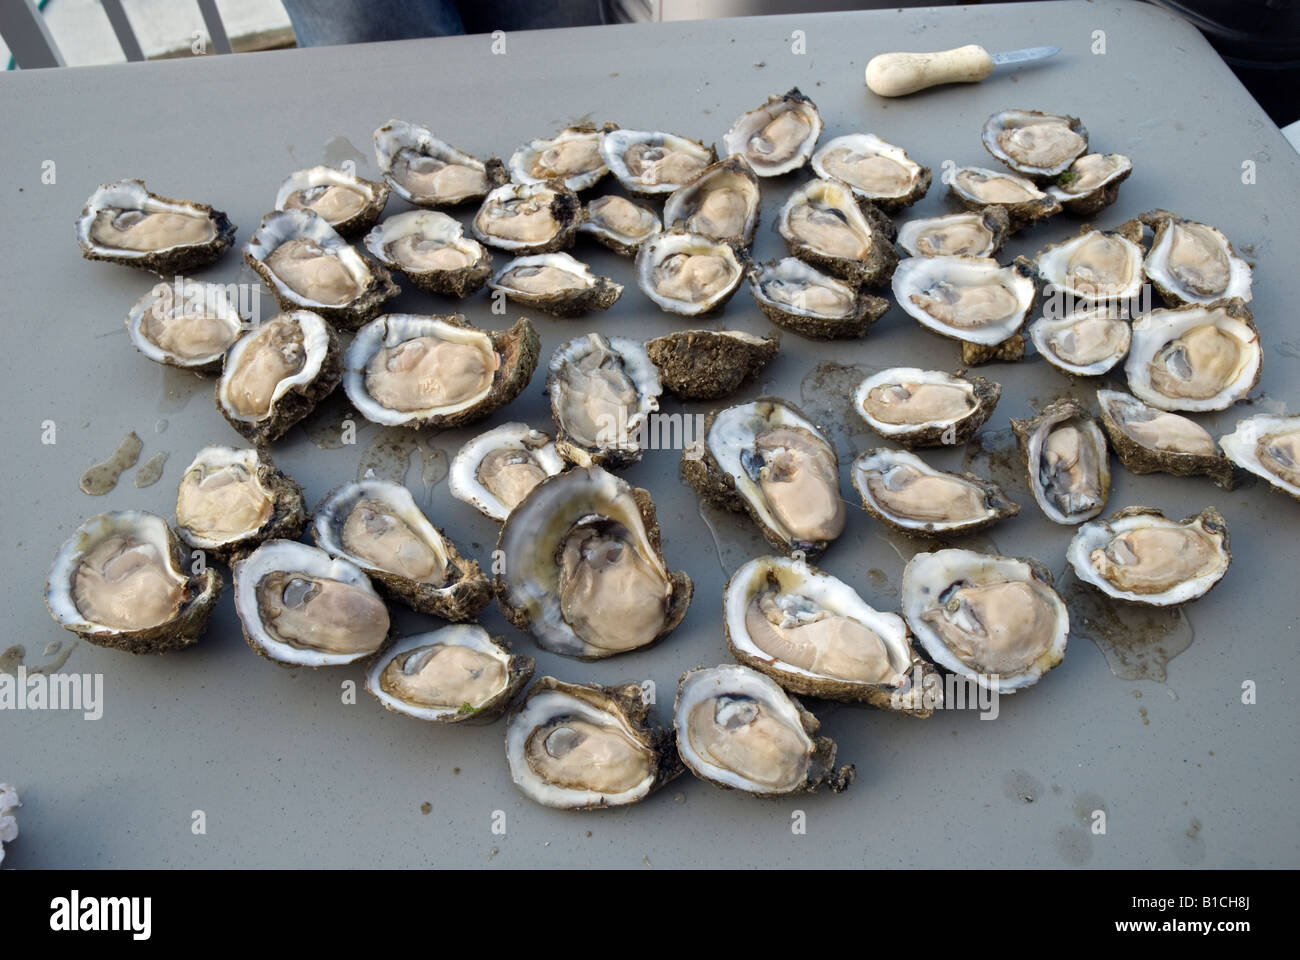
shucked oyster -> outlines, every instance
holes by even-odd
[[[178,284],[160,283],[138,300],[125,320],[130,340],[143,355],[154,361],[174,366],[206,372],[219,371],[224,354],[243,332],[243,317],[229,299],[224,285],[192,282]]]
[[[644,293],[665,311],[686,316],[697,316],[717,311],[731,298],[744,276],[749,261],[743,249],[723,241],[715,241],[701,235],[674,231],[658,234],[644,243],[636,255],[636,272],[638,284]]]
[[[623,256],[634,256],[645,241],[662,231],[659,215],[653,210],[617,195],[605,195],[592,200],[586,205],[582,221],[577,232],[591,234],[602,244]]]
[[[460,555],[454,544],[429,522],[406,487],[388,481],[366,480],[343,485],[332,492],[316,507],[312,528],[313,539],[330,555],[343,558],[360,567],[386,591],[414,609],[458,622],[474,618],[491,599],[492,584],[476,562]]]
[[[259,655],[286,665],[318,667],[351,663],[375,653],[386,641],[390,623],[387,609],[361,569],[346,559],[332,559],[324,551],[295,541],[272,539],[233,563],[234,601],[247,644]]]
[[[1019,176],[978,167],[959,167],[954,170],[947,180],[951,195],[969,209],[982,210],[991,207],[1001,208],[1008,214],[1011,229],[1015,231],[1031,223],[1054,215],[1062,209],[1061,204],[1056,198],[1046,193],[1031,181]]]
[[[1232,464],[1221,455],[1211,435],[1197,423],[1180,415],[1159,410],[1126,393],[1110,390],[1097,390],[1097,397],[1102,422],[1113,448],[1126,467],[1136,475],[1161,471],[1177,476],[1209,475],[1221,488],[1230,489],[1236,484]]]
[[[450,146],[437,138],[426,128],[398,120],[391,120],[373,133],[375,155],[380,173],[399,196],[418,206],[430,207],[454,205],[482,198],[491,189],[507,180],[507,174],[499,160],[492,158],[487,164]]]
[[[547,386],[557,430],[556,449],[566,461],[583,466],[624,466],[642,458],[643,434],[651,414],[658,410],[658,402],[662,389],[658,374],[640,342],[626,338],[606,338],[596,332],[572,339],[555,350],[550,362]]]
[[[1108,233],[1095,230],[1086,230],[1064,242],[1049,246],[1037,254],[1035,261],[1040,280],[1073,297],[1086,302],[1130,300],[1137,297],[1145,280],[1142,249],[1138,244],[1119,233]]]
[[[708,419],[702,449],[687,449],[682,460],[682,475],[700,495],[732,510],[747,512],[772,544],[784,552],[799,550],[810,556],[818,554],[843,532],[845,520],[844,503],[839,493],[838,460],[833,446],[818,428],[789,402],[778,398],[761,398],[713,413]]]
[[[354,330],[381,310],[384,303],[400,292],[386,268],[367,261],[322,218],[308,209],[289,209],[268,214],[245,248],[244,259],[262,278],[283,310],[308,309],[345,330]]]
[[[914,669],[926,669],[910,645],[908,628],[900,615],[873,610],[849,585],[800,561],[771,556],[748,561],[731,576],[723,596],[723,625],[729,649],[740,663],[766,674],[791,693],[862,703],[924,717],[930,715],[933,707],[924,703],[911,675]]]
[[[1113,597],[1150,606],[1176,605],[1202,597],[1224,576],[1231,560],[1227,527],[1221,514],[1212,507],[1179,523],[1169,520],[1157,509],[1138,506],[1125,508],[1110,518],[1082,524],[1068,546],[1067,557],[1079,578]]]
[[[982,210],[911,220],[899,225],[896,243],[913,257],[944,256],[993,257],[1002,246],[1009,231],[1009,218],[1004,210],[996,206],[989,206]]]
[[[665,202],[663,219],[665,227],[746,246],[752,243],[760,212],[761,197],[755,173],[742,156],[733,155],[708,167],[694,179],[671,194]]]
[[[622,295],[623,286],[609,278],[596,276],[587,265],[562,252],[521,257],[510,261],[501,267],[491,281],[492,290],[501,292],[514,301],[528,305],[556,316],[567,317],[578,316],[593,309],[606,310]]]
[[[1048,194],[1062,204],[1067,212],[1080,217],[1091,216],[1101,209],[1113,203],[1117,197],[1119,185],[1132,173],[1132,161],[1126,156],[1119,154],[1104,155],[1094,153],[1078,157],[1055,181],[1047,190]]]
[[[663,385],[680,399],[715,399],[729,394],[764,367],[778,353],[779,337],[762,337],[738,330],[700,330],[677,331],[645,342],[646,353],[658,369]]]
[[[778,214],[776,226],[792,255],[826,271],[855,283],[876,286],[889,280],[899,257],[892,243],[893,226],[887,217],[866,201],[860,201],[848,186],[838,181],[815,178],[792,192]]]
[[[530,630],[544,650],[588,660],[604,658],[644,647],[674,629],[684,616],[692,594],[692,582],[684,572],[667,570],[660,545],[659,529],[648,493],[597,467],[577,467],[542,481],[511,511],[502,528],[498,544],[504,563],[497,584],[498,604],[508,620],[518,628]]]
[[[1017,335],[1036,298],[1036,288],[1030,267],[1021,260],[1003,268],[992,258],[956,257],[912,257],[901,261],[893,275],[892,288],[899,305],[926,328],[947,337],[984,346],[995,346]]]
[[[1263,354],[1252,314],[1239,299],[1204,306],[1192,304],[1179,309],[1156,309],[1134,320],[1132,341],[1125,367],[1131,392],[1161,410],[1203,412],[1225,409],[1245,397],[1259,380]]]
[[[91,195],[76,222],[77,239],[85,258],[119,263],[144,269],[166,276],[207,265],[218,259],[233,242],[236,229],[223,212],[214,210],[209,205],[165,198],[150,193],[141,180],[120,180],[100,187]]]
[[[1109,453],[1104,435],[1094,419],[1086,413],[1077,401],[1071,399],[1057,401],[1047,406],[1039,416],[1028,420],[1012,418],[1011,423],[1027,466],[1031,490],[1043,511],[1052,521],[1062,524],[1076,524],[1095,516],[1104,509],[1110,486]]]
[[[618,687],[570,684],[548,676],[540,678],[508,718],[506,752],[512,780],[529,799],[545,806],[564,809],[599,809],[638,802],[683,772],[668,731],[647,725],[648,704],[635,684]]]
[[[826,339],[863,336],[874,322],[886,313],[890,306],[889,299],[876,296],[822,273],[794,256],[754,266],[748,274],[752,294],[759,307],[774,324],[812,339]]]
[[[391,269],[400,271],[423,291],[464,298],[482,288],[491,274],[492,257],[479,242],[463,236],[463,227],[459,221],[439,211],[419,210],[388,217],[366,235],[364,243],[371,255]]]
[[[470,504],[491,519],[503,521],[512,509],[543,479],[560,473],[566,466],[550,437],[524,423],[506,423],[477,436],[463,446],[452,461],[448,476],[449,490],[454,497]]]
[[[1099,376],[1109,371],[1126,356],[1130,347],[1132,330],[1121,309],[1111,304],[1102,304],[1070,312],[1056,319],[1045,315],[1030,325],[1028,332],[1038,351],[1049,363],[1070,374],[1085,376]]]
[[[380,317],[358,331],[344,358],[343,387],[354,406],[367,419],[386,426],[441,427],[459,426],[480,419],[513,400],[525,388],[537,363],[540,339],[529,321],[521,318],[509,331],[481,331],[467,325],[461,316],[429,316],[393,314]]]
[[[949,549],[915,555],[904,569],[901,592],[904,617],[927,654],[939,667],[968,678],[988,689],[1007,694],[1033,684],[1064,659],[1069,631],[1069,616],[1065,604],[1053,588],[1051,573],[1038,562],[984,554],[962,549]]]
[[[698,777],[724,789],[738,789],[755,795],[773,797],[814,791],[823,785],[838,793],[852,782],[856,773],[853,764],[834,768],[837,746],[830,738],[816,736],[818,720],[769,678],[745,666],[726,664],[715,667],[699,667],[682,674],[673,711],[678,753],[688,769]]]
[[[823,126],[817,106],[795,87],[785,94],[770,96],[765,104],[740,116],[722,139],[726,154],[743,156],[759,177],[771,177],[789,173],[805,165],[813,153]]]
[[[1220,444],[1228,458],[1241,467],[1268,481],[1275,488],[1300,500],[1300,417],[1262,414],[1239,421],[1233,433],[1220,438]]]
[[[572,246],[575,233],[582,216],[582,207],[575,193],[556,181],[524,184],[507,183],[494,189],[488,194],[471,223],[471,229],[475,237],[486,244],[519,255],[548,253]]]
[[[354,236],[368,230],[376,221],[386,205],[390,191],[387,184],[366,180],[346,171],[326,166],[316,166],[290,175],[282,184],[277,194],[275,205],[276,210],[296,208],[308,209],[322,217],[342,236]]]
[[[880,435],[909,447],[948,446],[965,443],[987,420],[1000,399],[1002,389],[1000,385],[981,377],[962,377],[938,371],[899,367],[885,370],[866,378],[853,393],[854,410]]]
[[[316,313],[301,310],[275,316],[243,336],[226,354],[223,370],[215,388],[215,402],[220,412],[237,431],[256,444],[265,444],[277,439],[314,409],[317,403],[337,386],[341,375],[338,336]]]
[[[607,124],[600,128],[589,125],[568,126],[554,137],[535,139],[518,148],[507,163],[512,179],[519,183],[537,183],[549,180],[560,180],[571,190],[576,192],[591,188],[603,178],[609,171],[600,153],[600,144],[604,133],[617,128],[615,124]]]
[[[627,191],[637,196],[652,196],[671,193],[692,180],[718,158],[713,147],[705,148],[702,143],[668,133],[628,130],[613,130],[604,134],[599,148],[606,165]]]
[[[843,181],[849,185],[855,193],[885,210],[892,211],[909,206],[926,194],[931,182],[931,170],[911,160],[903,150],[872,134],[853,134],[834,138],[822,146],[812,157],[812,168],[818,177]]]
[[[176,512],[178,534],[190,546],[211,552],[220,559],[228,561],[233,554],[249,549],[268,539],[297,537],[307,521],[301,489],[292,479],[275,468],[268,454],[256,449],[211,445],[201,449],[183,475],[178,488]]]
[[[1048,114],[1037,111],[1007,110],[996,113],[985,122],[981,138],[987,150],[996,158],[1018,172],[1040,180],[1056,177],[1063,172],[1088,148],[1088,135],[1078,118]]]
[[[891,527],[911,536],[941,536],[969,533],[1019,513],[1019,505],[1009,499],[999,486],[969,473],[955,474],[937,470],[912,453],[884,448],[867,451],[852,464],[852,482],[862,498],[864,510]]]
[[[1136,218],[1154,229],[1155,235],[1145,261],[1146,274],[1169,306],[1185,304],[1208,304],[1232,297],[1248,303],[1252,296],[1252,271],[1250,265],[1238,255],[1232,245],[1219,230],[1209,225],[1183,219],[1163,210],[1153,210]]]
[[[365,686],[388,710],[423,720],[445,723],[489,722],[499,717],[532,674],[535,662],[530,658],[514,655],[504,640],[492,637],[478,624],[459,624],[399,639],[373,659],[366,673]]]
[[[191,645],[202,636],[223,584],[221,575],[210,566],[193,575],[186,552],[164,519],[141,510],[103,513],[83,523],[55,556],[45,586],[45,605],[57,623],[93,644],[135,653],[161,653]]]

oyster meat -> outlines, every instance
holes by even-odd
[[[492,290],[498,291],[513,300],[559,317],[575,317],[592,310],[607,310],[622,294],[624,286],[608,278],[596,276],[588,266],[566,253],[551,253],[517,258],[508,262],[497,271],[490,284]]]
[[[282,184],[275,200],[275,210],[306,209],[319,215],[342,236],[353,236],[363,233],[374,225],[386,205],[390,192],[388,185],[367,180],[346,171],[326,166],[318,166],[292,173]]]
[[[742,155],[733,155],[706,168],[695,178],[672,193],[665,202],[663,219],[665,227],[745,246],[752,244],[761,209],[761,197],[755,173]]]
[[[696,776],[724,789],[737,789],[759,796],[772,797],[811,792],[825,785],[838,794],[852,782],[856,773],[853,764],[834,768],[837,746],[830,738],[816,736],[819,724],[816,718],[768,677],[745,666],[727,664],[690,670],[681,676],[674,708],[677,749],[682,761]]]
[[[696,316],[716,312],[731,298],[744,276],[749,260],[743,249],[724,241],[716,241],[701,235],[674,231],[659,233],[641,246],[636,257],[636,273],[638,284],[644,293],[665,311],[686,316]]]
[[[551,357],[547,384],[553,417],[557,425],[556,449],[566,461],[583,466],[623,466],[641,459],[650,417],[657,409],[662,389],[658,373],[640,341],[591,333],[563,343]]]
[[[202,636],[223,584],[222,576],[210,566],[191,574],[188,554],[164,519],[148,512],[131,510],[103,513],[83,523],[58,551],[47,577],[44,596],[48,611],[59,625],[91,643],[138,654],[166,652],[193,644]]]
[[[177,533],[191,547],[212,552],[219,560],[228,561],[235,554],[252,548],[269,538],[297,538],[307,521],[301,489],[297,483],[276,468],[265,451],[251,448],[238,449],[220,445],[211,445],[200,449],[179,482],[176,505]]]
[[[233,244],[236,228],[223,213],[208,205],[161,197],[149,192],[142,180],[127,179],[100,186],[89,198],[76,222],[76,236],[85,259],[113,262],[148,270],[163,276],[177,274],[213,263]]]
[[[1038,253],[1035,262],[1040,279],[1068,295],[1084,302],[1132,300],[1138,296],[1145,280],[1143,269],[1143,251],[1138,244],[1118,233],[1085,230],[1069,240],[1048,247]]]
[[[682,772],[669,731],[646,725],[648,706],[639,687],[633,684],[617,687],[570,684],[548,676],[540,678],[509,716],[506,734],[506,755],[512,779],[527,798],[547,807],[584,810],[621,806],[640,801]]]
[[[1048,194],[1063,205],[1067,212],[1080,217],[1090,216],[1114,202],[1120,185],[1132,173],[1132,162],[1129,157],[1119,154],[1094,154],[1079,156],[1047,189]]]
[[[332,556],[342,558],[366,572],[387,593],[416,610],[456,621],[471,620],[489,603],[492,593],[491,581],[474,561],[461,556],[453,543],[431,524],[406,487],[388,481],[367,480],[341,485],[316,506],[311,532],[318,546]]]
[[[882,448],[868,451],[857,458],[852,465],[852,481],[862,499],[864,509],[877,519],[910,536],[939,536],[963,534],[981,529],[1019,513],[1019,505],[1009,499],[998,485],[969,473],[957,474],[937,470],[910,452]]]
[[[1300,500],[1300,417],[1263,414],[1239,420],[1233,433],[1220,438],[1220,444],[1227,457],[1238,466],[1266,480],[1276,489]]]
[[[723,145],[727,154],[742,156],[758,176],[771,177],[789,173],[805,165],[812,155],[823,126],[817,106],[794,87],[784,95],[771,95],[765,104],[740,116],[724,136]]]
[[[1180,415],[1159,410],[1126,393],[1103,389],[1097,391],[1101,420],[1113,448],[1126,467],[1136,475],[1162,471],[1177,476],[1209,475],[1220,487],[1231,489],[1236,482],[1231,463],[1221,455],[1211,435],[1197,423]]]
[[[374,132],[373,140],[378,168],[385,180],[400,197],[418,206],[430,207],[454,205],[483,198],[493,187],[505,182],[508,176],[501,162],[494,158],[485,163],[448,145],[435,137],[427,128],[399,120],[391,120]]]
[[[460,624],[398,639],[372,660],[366,672],[365,687],[388,710],[418,719],[442,723],[489,722],[497,719],[533,674],[534,660],[513,654],[504,639],[492,637],[478,624]]]
[[[1129,352],[1132,334],[1131,326],[1124,318],[1122,310],[1111,303],[1078,309],[1058,318],[1044,316],[1029,326],[1028,333],[1038,351],[1048,362],[1067,373],[1084,376],[1100,376],[1115,367]]]
[[[876,286],[887,282],[899,260],[892,241],[893,227],[889,219],[867,201],[860,201],[846,184],[828,179],[814,179],[793,191],[778,213],[776,226],[792,255],[828,272],[857,284]]]
[[[909,258],[901,261],[893,275],[892,288],[898,304],[923,326],[946,337],[988,347],[1004,343],[1017,335],[1035,301],[1036,288],[1031,269],[1022,259],[1004,268],[991,258],[936,256]]]
[[[439,211],[419,210],[399,214],[387,218],[366,235],[364,243],[371,255],[390,269],[398,270],[424,291],[463,298],[481,289],[491,275],[492,257],[479,242],[463,236],[463,227],[459,221]]]
[[[881,436],[909,447],[949,446],[965,443],[987,420],[1000,399],[1002,389],[999,384],[978,376],[964,377],[933,370],[898,367],[884,370],[865,379],[853,393],[854,410]]]
[[[970,210],[982,210],[992,207],[1001,208],[1008,216],[1011,230],[1016,231],[1033,222],[1053,216],[1062,210],[1061,202],[1041,189],[1028,178],[978,167],[959,167],[954,170],[946,181],[951,195]]]
[[[582,217],[582,207],[575,193],[556,181],[525,184],[505,183],[488,194],[471,223],[471,229],[475,237],[488,245],[520,255],[549,253],[572,246],[575,234]]]
[[[652,196],[671,193],[692,180],[717,159],[716,151],[711,147],[706,148],[702,143],[668,133],[630,130],[610,130],[601,139],[600,152],[605,164],[627,191],[637,196]]]
[[[159,363],[205,372],[219,372],[225,353],[243,332],[243,317],[229,299],[224,285],[186,281],[180,284],[160,283],[138,300],[126,317],[126,328],[133,345],[145,356]]]
[[[1110,486],[1109,452],[1102,430],[1076,400],[1059,400],[1047,406],[1039,416],[1032,419],[1012,419],[1011,424],[1026,463],[1031,490],[1042,511],[1054,522],[1067,525],[1080,523],[1097,515],[1104,509]]]
[[[677,331],[645,342],[646,353],[658,369],[663,385],[680,399],[715,399],[729,394],[763,368],[778,353],[779,337],[763,337],[737,330],[699,330]]]
[[[985,122],[981,138],[989,153],[1015,171],[1040,180],[1055,178],[1066,170],[1088,149],[1088,134],[1078,118],[1023,110],[1006,110],[994,114]]]
[[[449,490],[454,497],[473,506],[490,519],[503,521],[514,507],[542,480],[562,472],[566,465],[559,455],[551,438],[525,423],[505,423],[478,436],[463,446],[452,461],[448,476]]]
[[[993,257],[1001,248],[1010,230],[1009,218],[1004,210],[997,206],[988,206],[981,210],[911,220],[898,227],[897,244],[912,257],[944,256]]]
[[[1107,520],[1094,520],[1081,526],[1069,544],[1066,555],[1077,576],[1110,596],[1138,604],[1163,607],[1181,604],[1204,596],[1225,574],[1231,560],[1227,527],[1221,514],[1212,506],[1181,522],[1171,521],[1155,508],[1138,506],[1125,508]]]
[[[516,183],[537,183],[558,179],[569,189],[576,192],[588,189],[596,185],[609,171],[600,153],[600,144],[604,134],[618,127],[613,124],[606,124],[600,128],[590,125],[568,126],[554,137],[535,139],[523,145],[513,153],[507,165],[511,176]]]
[[[911,160],[903,150],[872,134],[852,134],[834,138],[822,146],[811,158],[812,168],[819,178],[843,181],[859,196],[890,212],[911,205],[925,195],[931,183],[931,170]]]
[[[1178,309],[1156,309],[1133,321],[1132,342],[1125,365],[1130,391],[1149,404],[1162,410],[1201,412],[1223,410],[1244,398],[1259,380],[1263,354],[1251,311],[1238,299],[1204,306],[1193,304]]]
[[[647,646],[674,629],[684,616],[692,595],[692,582],[684,572],[667,570],[660,545],[659,529],[648,493],[597,467],[576,467],[540,482],[507,516],[497,545],[505,562],[497,583],[498,604],[508,620],[521,630],[530,630],[544,650],[585,660],[601,659]]]
[[[1146,275],[1169,306],[1185,304],[1210,304],[1219,300],[1234,298],[1248,303],[1252,296],[1252,268],[1238,254],[1222,232],[1209,225],[1183,219],[1165,211],[1157,210],[1140,215],[1137,219],[1155,230],[1155,235],[1145,261]]]
[[[662,226],[658,214],[653,210],[616,195],[606,195],[592,200],[586,205],[582,221],[578,228],[579,233],[591,234],[597,241],[624,256],[634,256],[645,241],[661,232]]]
[[[890,302],[823,273],[793,256],[754,266],[748,274],[751,291],[761,310],[776,325],[812,339],[862,337],[873,323],[888,311]]]

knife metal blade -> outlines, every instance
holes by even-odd
[[[990,60],[996,65],[1000,65],[1029,62],[1048,58],[1060,52],[1059,46],[1041,46],[1043,47],[1028,48],[1005,52],[990,54]]]

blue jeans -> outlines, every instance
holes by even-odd
[[[461,34],[465,33],[465,28],[454,0],[282,0],[300,46],[318,46]]]

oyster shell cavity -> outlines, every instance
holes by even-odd
[[[1204,306],[1190,305],[1182,308],[1154,310],[1133,322],[1133,337],[1125,368],[1131,391],[1144,401],[1163,410],[1200,412],[1224,409],[1246,396],[1258,381],[1263,354],[1251,312],[1239,301],[1233,300]]]
[[[726,153],[742,155],[758,176],[769,177],[785,174],[802,167],[812,155],[823,126],[819,112],[814,103],[794,88],[785,94],[770,96],[765,104],[740,116],[722,139]]]

